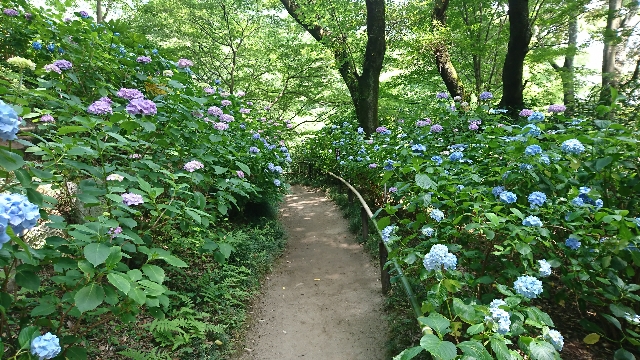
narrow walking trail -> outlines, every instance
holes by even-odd
[[[349,232],[347,221],[342,218],[341,211],[321,192],[299,186],[293,186],[279,212],[289,235],[287,248],[281,260],[264,284],[264,293],[254,306],[251,325],[239,360],[261,359],[266,360],[308,359],[313,360],[385,360],[385,347],[387,332],[383,311],[383,299],[379,277],[379,270]]]

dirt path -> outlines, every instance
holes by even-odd
[[[287,249],[280,263],[264,284],[264,296],[254,305],[252,326],[248,333],[244,351],[237,359],[281,360],[294,359],[323,360],[385,360],[386,324],[382,310],[383,302],[378,269],[348,231],[346,220],[342,218],[340,210],[320,192],[294,185],[279,212],[289,235]]]

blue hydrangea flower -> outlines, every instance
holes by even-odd
[[[530,145],[525,148],[525,155],[531,156],[535,155],[543,153],[542,152],[542,148],[538,145]]]
[[[543,113],[539,112],[534,112],[528,117],[528,121],[533,123],[534,122],[539,122],[544,120],[545,116]]]
[[[51,359],[57,356],[61,351],[59,340],[57,336],[48,332],[45,334],[37,337],[32,341],[30,346],[31,354],[38,357],[38,360]]]
[[[46,48],[48,51],[52,52],[56,49],[56,45],[52,43],[51,43],[47,45]]]
[[[278,179],[274,179],[273,183],[274,183],[275,186],[279,187],[281,185],[281,181]]]
[[[41,50],[42,48],[42,43],[38,41],[34,41],[32,44],[33,49],[37,50]]]
[[[411,150],[415,152],[421,152],[419,153],[426,151],[426,146],[425,146],[421,144],[415,144],[411,146]]]
[[[517,195],[511,192],[507,191],[504,191],[500,193],[499,197],[502,203],[503,202],[509,204],[515,203],[517,200]]]
[[[430,237],[434,234],[435,230],[433,228],[429,227],[424,227],[421,229],[421,233],[426,236],[429,237]]]
[[[530,164],[522,163],[521,165],[520,163],[519,169],[523,171],[532,170],[533,168],[534,167]]]
[[[433,245],[429,252],[424,257],[423,262],[424,268],[428,270],[432,270],[439,269],[442,265],[447,270],[452,270],[456,268],[457,263],[457,259],[455,255],[449,253],[448,249],[445,245],[437,244]]]
[[[585,147],[584,146],[579,140],[575,139],[570,139],[565,141],[561,144],[561,148],[564,152],[576,155],[578,155],[585,151]]]
[[[584,186],[583,186],[579,188],[579,194],[588,194],[591,190],[591,188]]]
[[[288,148],[284,146],[283,145],[280,149],[280,151],[284,153],[288,153]]]
[[[260,152],[260,150],[256,147],[250,147],[249,150],[250,153],[256,154]]]
[[[545,277],[551,275],[551,266],[547,261],[546,259],[541,259],[543,260],[538,260],[539,268],[539,272],[540,276]]]
[[[528,196],[528,200],[532,209],[543,205],[544,203],[547,199],[546,194],[542,193],[543,192],[535,191],[537,192],[533,192]]]
[[[465,187],[464,185],[460,184],[456,186],[457,190],[460,191],[464,189]]]
[[[435,164],[438,165],[442,164],[443,160],[442,157],[435,155],[437,156],[433,156],[432,155],[431,160],[437,163]]]
[[[14,233],[19,237],[23,231],[33,228],[36,224],[40,216],[39,210],[38,206],[30,202],[27,197],[21,194],[0,194],[0,218],[3,218],[1,222],[5,224],[2,228],[2,234],[0,234],[0,242],[4,243],[9,240],[6,231],[6,224],[10,225]]]
[[[598,210],[599,208],[603,207],[603,200],[599,199],[598,199],[595,201],[595,205]]]
[[[0,205],[0,247],[5,243],[9,241],[10,239],[9,235],[6,232],[6,230],[9,225],[9,217],[7,214],[7,209],[5,209],[3,205]]]
[[[577,250],[581,246],[581,242],[577,239],[573,237],[570,236],[565,242],[565,245],[571,249],[573,250]]]
[[[549,330],[548,332],[544,334],[543,338],[551,343],[557,351],[561,351],[563,349],[564,341],[563,337],[559,331],[555,330]]]
[[[542,227],[543,225],[541,221],[538,217],[531,215],[527,217],[522,221],[522,225],[526,226],[535,227]]]
[[[541,281],[534,277],[526,275],[522,275],[514,283],[514,288],[517,293],[529,299],[535,298],[543,292],[542,283]]]
[[[499,197],[501,193],[505,192],[505,188],[502,186],[497,186],[492,189],[492,193],[495,197]]]
[[[153,49],[152,52],[152,54],[157,55],[159,53],[158,49]]]
[[[358,127],[357,129],[357,133],[360,134],[364,134],[364,129],[362,127]]]
[[[7,141],[17,139],[17,135],[16,135],[19,130],[20,121],[17,114],[13,108],[0,100],[0,139]]]
[[[462,152],[458,151],[454,151],[449,157],[449,160],[452,161],[460,161],[463,157],[464,156]]]
[[[633,219],[633,222],[637,225],[635,226],[640,227],[640,217],[637,217]]]
[[[485,320],[492,328],[492,330],[497,332],[503,335],[507,333],[510,329],[511,322],[510,318],[510,314],[499,306],[506,306],[506,301],[499,299],[494,299],[489,306],[489,310],[492,316],[485,316]]]
[[[541,135],[541,131],[536,125],[532,124],[529,124],[525,126],[522,129],[527,131],[523,133],[525,134],[523,135],[537,136]]]
[[[584,201],[581,197],[577,197],[573,199],[572,198],[571,203],[575,206],[584,206]]]
[[[479,100],[481,101],[485,101],[488,100],[493,99],[493,94],[491,92],[485,91],[486,92],[482,92],[479,96]]]
[[[430,213],[430,217],[438,222],[442,221],[444,217],[444,213],[440,210],[438,209],[432,209]]]
[[[548,155],[544,154],[543,154],[539,157],[539,161],[544,164],[547,165],[551,164],[550,163],[550,159]]]
[[[387,159],[389,160],[386,160],[385,164],[383,168],[384,168],[384,170],[390,171],[394,169],[394,164],[393,160]]]
[[[448,147],[453,151],[464,151],[468,146],[465,144],[455,144]]]
[[[382,239],[384,243],[389,243],[391,237],[397,228],[396,226],[391,225],[386,227],[381,231],[382,235]]]
[[[252,135],[252,138],[256,140],[260,139],[261,137],[262,136],[258,133],[256,133]]]

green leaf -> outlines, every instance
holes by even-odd
[[[453,360],[457,355],[457,351],[456,346],[452,343],[448,341],[443,341],[439,339],[436,335],[431,334],[427,334],[422,337],[420,343],[421,346],[430,353],[436,358],[440,360]]]
[[[423,324],[427,325],[437,332],[441,338],[447,333],[449,332],[450,321],[446,318],[440,314],[433,311],[428,317],[422,317],[418,318],[418,321]]]
[[[54,304],[48,303],[43,303],[33,308],[30,314],[32,317],[36,317],[49,315],[56,311],[56,307]]]
[[[246,175],[250,175],[250,168],[245,164],[241,162],[237,161],[235,161],[235,163]]]
[[[107,276],[108,281],[115,287],[126,295],[127,294],[128,294],[131,287],[131,285],[129,279],[122,274],[120,273],[108,273]]]
[[[30,290],[37,291],[39,288],[41,280],[34,270],[33,266],[27,264],[23,264],[17,267],[15,275],[15,280],[17,285],[25,288]]]
[[[140,189],[144,191],[145,193],[149,193],[150,192],[152,187],[151,186],[150,184],[140,177],[137,178],[139,185]]]
[[[149,264],[145,264],[141,268],[144,274],[151,280],[155,282],[160,284],[164,281],[165,277],[165,273],[163,269],[158,266]]]
[[[493,337],[490,342],[492,350],[493,350],[498,360],[512,360],[512,357],[506,345],[504,340],[497,338]]]
[[[626,350],[622,348],[620,349],[618,349],[614,354],[614,360],[636,360],[635,356],[633,354]]]
[[[84,251],[85,258],[91,263],[94,267],[104,263],[109,256],[111,251],[110,247],[103,243],[92,243],[85,246]]]
[[[474,341],[466,341],[458,344],[457,346],[462,350],[464,354],[472,358],[479,360],[493,360],[493,358],[486,349],[480,342]]]
[[[138,286],[135,286],[129,291],[128,296],[133,300],[140,305],[141,305],[145,304],[146,299],[146,295],[144,291]]]
[[[165,288],[161,285],[149,280],[141,280],[137,283],[144,287],[145,293],[148,295],[153,296],[157,296],[162,294],[165,292]]]
[[[422,346],[417,346],[412,348],[406,349],[403,351],[398,355],[393,358],[393,360],[408,360],[412,359],[419,354],[424,350]]]
[[[470,335],[475,335],[480,333],[484,331],[484,325],[483,323],[479,323],[471,326],[467,329],[467,333]]]
[[[501,224],[500,223],[501,218],[499,218],[496,214],[492,213],[485,213],[485,215],[490,222],[491,222],[493,226],[497,226]]]
[[[591,333],[584,337],[583,342],[590,345],[596,344],[599,340],[600,339],[600,335],[596,333]]]
[[[417,185],[426,190],[437,187],[437,185],[428,175],[424,174],[416,174],[415,177],[415,181]]]
[[[8,171],[12,171],[16,170],[20,168],[24,165],[24,161],[22,157],[16,153],[10,152],[4,149],[0,149],[0,166],[1,166]]]
[[[601,171],[610,164],[613,160],[614,159],[610,156],[607,156],[607,157],[596,160],[595,169],[599,172]]]
[[[197,213],[190,209],[186,208],[185,211],[195,222],[199,224],[203,222],[202,221],[201,217]]]
[[[87,350],[84,348],[76,346],[74,346],[66,349],[65,358],[68,360],[86,360],[88,356],[87,354]]]
[[[92,310],[96,308],[103,302],[104,298],[104,292],[103,287],[95,283],[91,283],[78,291],[74,297],[75,303],[77,307],[80,312],[84,312]]]
[[[225,243],[220,243],[218,244],[219,248],[219,251],[224,255],[225,259],[228,259],[231,253],[234,249],[232,245]]]
[[[532,360],[555,360],[557,353],[553,345],[545,341],[533,341],[529,346],[530,351]]]
[[[59,135],[70,134],[68,133],[83,132],[88,131],[87,127],[81,126],[63,126],[58,129],[57,134]]]
[[[18,343],[21,349],[28,349],[33,339],[40,335],[39,327],[34,326],[30,326],[22,329],[18,336]]]
[[[188,267],[188,265],[183,261],[176,257],[172,255],[166,255],[162,256],[157,257],[163,260],[169,264],[173,266],[180,267]]]
[[[453,308],[456,315],[461,319],[466,322],[470,324],[474,323],[476,319],[476,313],[474,307],[466,304],[461,300],[457,298],[453,298]]]
[[[607,314],[600,314],[604,317],[615,326],[620,330],[622,330],[619,320],[612,316]]]

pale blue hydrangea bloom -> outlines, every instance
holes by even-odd
[[[0,100],[0,139],[7,141],[17,139],[16,135],[19,130],[20,121],[17,114],[13,108]]]
[[[565,242],[565,245],[571,249],[573,250],[577,250],[581,245],[581,242],[577,239],[573,237],[570,236]]]
[[[635,223],[637,227],[640,227],[640,217],[635,217],[637,218],[634,218],[633,222]]]
[[[274,185],[278,187],[281,186],[281,181],[278,179],[274,179],[273,184],[274,182]]]
[[[442,164],[443,161],[442,157],[435,155],[437,156],[432,156],[431,159],[432,161],[436,162],[437,166],[438,165]]]
[[[421,229],[421,233],[426,236],[429,237],[430,237],[434,234],[435,230],[433,228],[429,227],[424,227]]]
[[[443,220],[444,216],[444,214],[441,210],[437,209],[432,209],[430,213],[430,217],[435,220],[439,222]]]
[[[527,130],[528,131],[524,132],[524,135],[537,136],[541,135],[541,131],[536,125],[532,124],[529,124],[525,126],[524,125],[523,130]]]
[[[525,155],[531,156],[535,155],[543,153],[542,152],[542,148],[538,145],[530,145],[525,148]]]
[[[582,198],[578,197],[577,197],[573,199],[572,198],[571,203],[575,206],[584,206],[584,200]]]
[[[503,335],[507,333],[510,329],[511,322],[510,318],[510,314],[505,310],[500,308],[500,306],[506,306],[506,302],[500,299],[494,299],[489,306],[489,310],[492,316],[485,316],[485,321],[491,326],[493,330]]]
[[[640,325],[640,315],[634,315],[629,313],[625,313],[625,319],[629,322],[635,325]]]
[[[462,152],[458,151],[454,151],[449,157],[449,160],[452,161],[460,161],[463,157],[464,156]]]
[[[547,199],[546,194],[543,193],[538,191],[534,191],[536,192],[532,192],[528,197],[528,200],[530,204],[531,208],[536,208],[543,205],[544,203]]]
[[[602,199],[598,199],[595,201],[595,205],[598,210],[600,208],[604,206],[603,201]]]
[[[550,163],[550,159],[548,155],[544,154],[542,154],[539,158],[539,162],[544,163],[542,164],[549,165]]]
[[[499,197],[501,201],[501,202],[509,204],[515,203],[517,200],[517,195],[514,193],[508,191],[504,191],[500,193]]]
[[[423,264],[426,270],[432,270],[439,269],[442,265],[447,270],[452,270],[456,268],[457,263],[457,259],[455,255],[449,253],[448,249],[445,245],[437,244],[432,246],[431,250],[424,257]]]
[[[492,194],[497,197],[499,197],[501,193],[505,192],[505,188],[502,186],[497,186],[492,189]]]
[[[584,186],[583,186],[579,188],[579,193],[582,194],[588,194],[591,190],[591,188]]]
[[[545,116],[543,113],[539,112],[534,112],[528,117],[528,121],[531,122],[539,122],[544,120]]]
[[[382,239],[384,243],[388,243],[390,242],[390,238],[398,227],[391,225],[386,227],[381,231],[382,235]]]
[[[536,216],[531,215],[527,217],[522,221],[522,225],[526,226],[537,227],[542,227],[543,225],[540,219]]]
[[[40,217],[38,206],[30,202],[26,196],[21,194],[0,194],[0,244],[6,243],[10,239],[6,233],[6,227],[11,226],[15,235],[20,236],[23,231],[34,227]]]
[[[250,147],[249,150],[250,153],[254,153],[255,154],[260,152],[260,150],[256,147]]]
[[[411,146],[412,151],[419,152],[427,151],[426,150],[426,146],[425,146],[421,144],[415,144]]]
[[[551,343],[557,351],[561,351],[563,349],[564,341],[563,337],[559,331],[553,329],[548,331],[543,337],[543,338]]]
[[[521,165],[520,163],[519,169],[523,171],[532,170],[533,168],[534,167],[530,164],[522,163]]]
[[[585,147],[584,146],[579,140],[575,139],[570,139],[565,141],[561,144],[561,148],[564,152],[572,154],[578,155],[585,151]]]
[[[38,357],[38,360],[51,359],[57,356],[61,351],[59,340],[57,336],[48,332],[45,334],[37,337],[32,341],[30,346],[31,354]]]
[[[547,261],[546,259],[541,259],[543,260],[538,260],[539,268],[539,272],[540,276],[545,277],[551,275],[551,266]]]
[[[362,127],[358,127],[357,129],[357,133],[360,134],[364,134],[364,129]]]
[[[541,281],[534,277],[526,275],[522,275],[514,283],[514,288],[517,293],[529,299],[536,298],[543,290]]]
[[[457,190],[460,191],[464,189],[465,187],[464,185],[460,184],[456,186]]]

